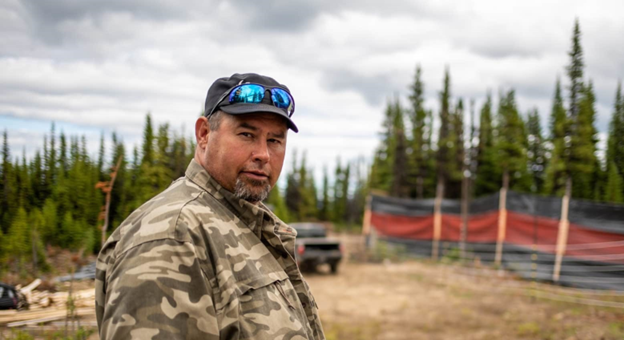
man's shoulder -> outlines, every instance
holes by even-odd
[[[173,239],[182,242],[192,241],[187,231],[190,225],[197,223],[203,216],[217,216],[222,214],[214,197],[186,177],[182,177],[174,182],[165,190],[142,205],[130,214],[119,226],[106,242],[108,247],[113,246],[118,255],[134,247],[144,243],[158,240]]]

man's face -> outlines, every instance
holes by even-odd
[[[286,122],[277,115],[270,113],[236,115],[222,114],[221,121],[217,130],[213,131],[209,130],[205,117],[199,118],[196,125],[196,132],[198,144],[196,158],[213,178],[226,189],[234,193],[238,197],[254,203],[261,201],[267,196],[270,190],[275,184],[281,172],[285,155],[287,128]]]

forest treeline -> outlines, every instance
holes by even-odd
[[[624,196],[624,100],[620,83],[617,87],[604,157],[598,157],[594,85],[591,79],[585,76],[580,27],[577,20],[574,27],[568,65],[565,69],[569,86],[563,89],[560,80],[556,78],[548,127],[543,128],[537,108],[530,109],[523,114],[519,109],[514,89],[499,89],[496,106],[491,93],[487,93],[477,115],[473,99],[467,103],[461,98],[452,98],[450,71],[446,69],[439,97],[438,130],[434,140],[433,112],[424,106],[424,87],[421,68],[417,67],[409,96],[409,105],[405,108],[398,97],[390,100],[386,107],[381,143],[375,154],[370,176],[370,188],[384,191],[395,197],[430,198],[436,196],[436,190],[441,187],[445,198],[460,198],[462,193],[462,180],[470,180],[469,193],[476,197],[494,193],[502,187],[505,179],[512,190],[544,195],[562,196],[569,178],[572,198],[622,203]]]
[[[372,164],[367,164],[363,157],[356,160],[338,160],[334,169],[324,168],[322,182],[317,184],[305,153],[293,152],[292,163],[282,188],[274,188],[266,201],[284,221],[330,221],[337,225],[356,225],[361,223],[367,193],[374,191],[398,197],[433,198],[440,187],[445,198],[457,198],[469,192],[474,198],[499,191],[506,177],[512,190],[543,195],[562,195],[569,177],[573,198],[620,203],[624,201],[624,98],[620,84],[617,89],[604,157],[598,157],[594,87],[591,80],[585,76],[579,22],[574,27],[568,65],[564,67],[569,85],[564,88],[558,78],[555,82],[549,125],[543,129],[537,108],[521,113],[513,89],[500,90],[496,99],[488,92],[480,108],[476,108],[473,100],[452,97],[450,70],[446,70],[439,95],[439,110],[435,113],[425,105],[422,69],[417,67],[405,106],[398,96],[389,101],[385,110],[380,146],[375,150]],[[181,177],[194,154],[195,140],[173,130],[167,123],[154,127],[150,114],[146,114],[142,144],[128,151],[119,136],[113,132],[110,138],[112,146],[106,150],[105,135],[101,136],[99,152],[94,158],[88,154],[85,137],[68,136],[52,127],[43,144],[31,159],[11,153],[6,129],[3,134],[0,175],[0,271],[23,272],[33,267],[45,270],[48,246],[90,253],[98,252],[101,244],[101,227],[104,223],[105,185],[117,164],[115,181],[111,194],[109,234],[137,207],[164,189],[175,179]],[[434,132],[434,113],[437,121]]]

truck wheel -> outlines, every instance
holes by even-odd
[[[337,274],[338,268],[338,264],[337,262],[334,262],[330,263],[330,269],[332,274]]]

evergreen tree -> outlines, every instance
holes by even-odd
[[[528,139],[528,168],[532,175],[533,180],[532,187],[532,191],[540,193],[543,191],[544,177],[544,172],[546,159],[541,125],[537,107],[529,112],[527,121]]]
[[[578,111],[574,124],[574,132],[571,137],[571,150],[570,155],[569,168],[572,178],[572,196],[577,198],[588,199],[594,198],[594,189],[597,185],[596,180],[599,170],[597,157],[595,156],[597,139],[594,124],[596,112],[595,111],[595,97],[593,91],[593,86],[590,80],[587,86],[582,86],[582,91],[579,96]],[[599,195],[598,200],[603,195]]]
[[[142,153],[142,157],[141,166],[152,166],[154,163],[154,138],[155,140],[153,129],[151,114],[147,112],[144,129],[143,136]]]
[[[448,190],[446,190],[453,181],[461,180],[461,169],[457,169],[457,145],[458,141],[454,124],[455,122],[451,106],[450,74],[448,68],[445,71],[443,90],[440,93],[440,126],[438,136],[438,147],[436,159],[437,161],[438,179],[444,184],[445,192],[445,197],[452,197],[447,194]]]
[[[13,272],[19,272],[24,269],[23,266],[27,260],[31,249],[31,242],[29,224],[27,213],[23,207],[19,207],[7,233],[7,239],[5,245],[5,255],[9,257],[5,259],[5,261],[14,263]]]
[[[403,110],[397,97],[395,99],[392,110],[393,119],[392,130],[394,136],[392,164],[392,178],[390,191],[390,195],[396,197],[408,197],[409,193],[408,171],[407,148],[407,143],[405,133]],[[349,169],[348,164],[346,169]]]
[[[509,90],[505,95],[501,95],[499,102],[498,117],[498,147],[500,166],[503,172],[503,179],[508,173],[511,188],[520,191],[530,191],[530,179],[527,175],[527,144],[524,123],[518,112],[514,90]]]
[[[395,121],[395,105],[392,101],[388,101],[385,111],[381,134],[382,138],[379,146],[376,150],[371,171],[370,184],[370,188],[388,192],[392,189],[393,177],[394,152],[396,148],[396,137],[393,129]]]
[[[454,159],[452,168],[455,170],[453,176],[450,177],[445,188],[447,198],[448,197],[458,198],[461,197],[462,183],[463,171],[465,159],[464,134],[464,110],[463,101],[460,97],[454,110],[451,114],[451,123],[452,131],[451,135],[453,140],[455,158]]]
[[[266,202],[272,210],[276,216],[278,216],[282,221],[286,222],[290,222],[290,215],[283,196],[281,194],[277,183],[270,192]]]
[[[98,156],[97,168],[96,166],[98,181],[103,181],[104,179],[104,171],[103,167],[104,165],[105,151],[104,136],[103,131],[100,138],[100,146]]]
[[[330,204],[329,187],[329,183],[328,172],[327,167],[324,167],[323,172],[323,178],[322,197],[321,208],[319,211],[319,219],[322,221],[328,221],[332,219],[331,214],[332,208]]]
[[[548,195],[553,195],[562,196],[564,191],[567,170],[566,161],[569,154],[569,149],[566,145],[566,139],[568,128],[568,123],[561,93],[561,88],[559,79],[557,79],[550,118],[550,146],[546,156],[550,156],[545,173],[544,193]]]
[[[12,218],[11,212],[13,211],[13,206],[14,201],[12,198],[14,193],[13,192],[14,188],[12,188],[13,183],[11,183],[11,172],[10,151],[8,141],[8,134],[6,128],[3,133],[2,156],[2,164],[0,176],[1,181],[0,184],[0,231],[7,232]]]
[[[623,192],[624,192],[624,183],[622,176],[618,173],[617,168],[614,162],[610,162],[608,168],[608,175],[607,182],[604,199],[606,202],[620,203],[624,202]]]
[[[608,175],[608,183],[615,183],[624,181],[624,97],[622,93],[621,82],[619,82],[617,87],[614,106],[614,109],[609,127],[606,156],[606,160]],[[617,197],[619,196],[611,191],[616,190],[614,186],[607,184],[606,188],[608,191],[605,200],[609,201],[609,197]],[[621,188],[620,196],[624,196],[624,188]],[[621,178],[619,180],[615,177]]]
[[[568,54],[570,58],[570,63],[567,67],[567,73],[570,81],[569,92],[569,118],[572,120],[571,133],[574,134],[577,128],[576,126],[580,103],[581,92],[583,92],[583,69],[584,65],[582,48],[580,44],[580,38],[581,36],[579,20],[576,18],[573,33],[571,50]]]
[[[293,160],[292,165],[290,171],[287,175],[287,183],[285,197],[286,204],[290,215],[291,220],[296,221],[301,221],[301,214],[299,209],[302,203],[301,191],[299,189],[300,181],[299,174],[299,168],[297,164],[297,151],[293,149]]]
[[[430,147],[430,142],[428,145],[427,135],[429,126],[427,121],[428,113],[424,107],[424,85],[421,79],[421,67],[417,66],[413,84],[410,87],[411,92],[409,97],[411,104],[411,108],[408,112],[412,128],[411,137],[411,155],[408,163],[410,169],[409,176],[411,184],[413,188],[411,195],[421,199],[424,198],[425,188],[425,179],[428,169],[427,161],[429,157]]]
[[[480,120],[476,161],[475,190],[475,196],[482,196],[491,194],[497,192],[500,187],[500,182],[498,181],[501,177],[500,165],[497,158],[498,154],[496,147],[496,143],[494,135],[494,128],[492,124],[492,104],[491,95],[488,93],[486,100],[481,109],[480,114]]]

